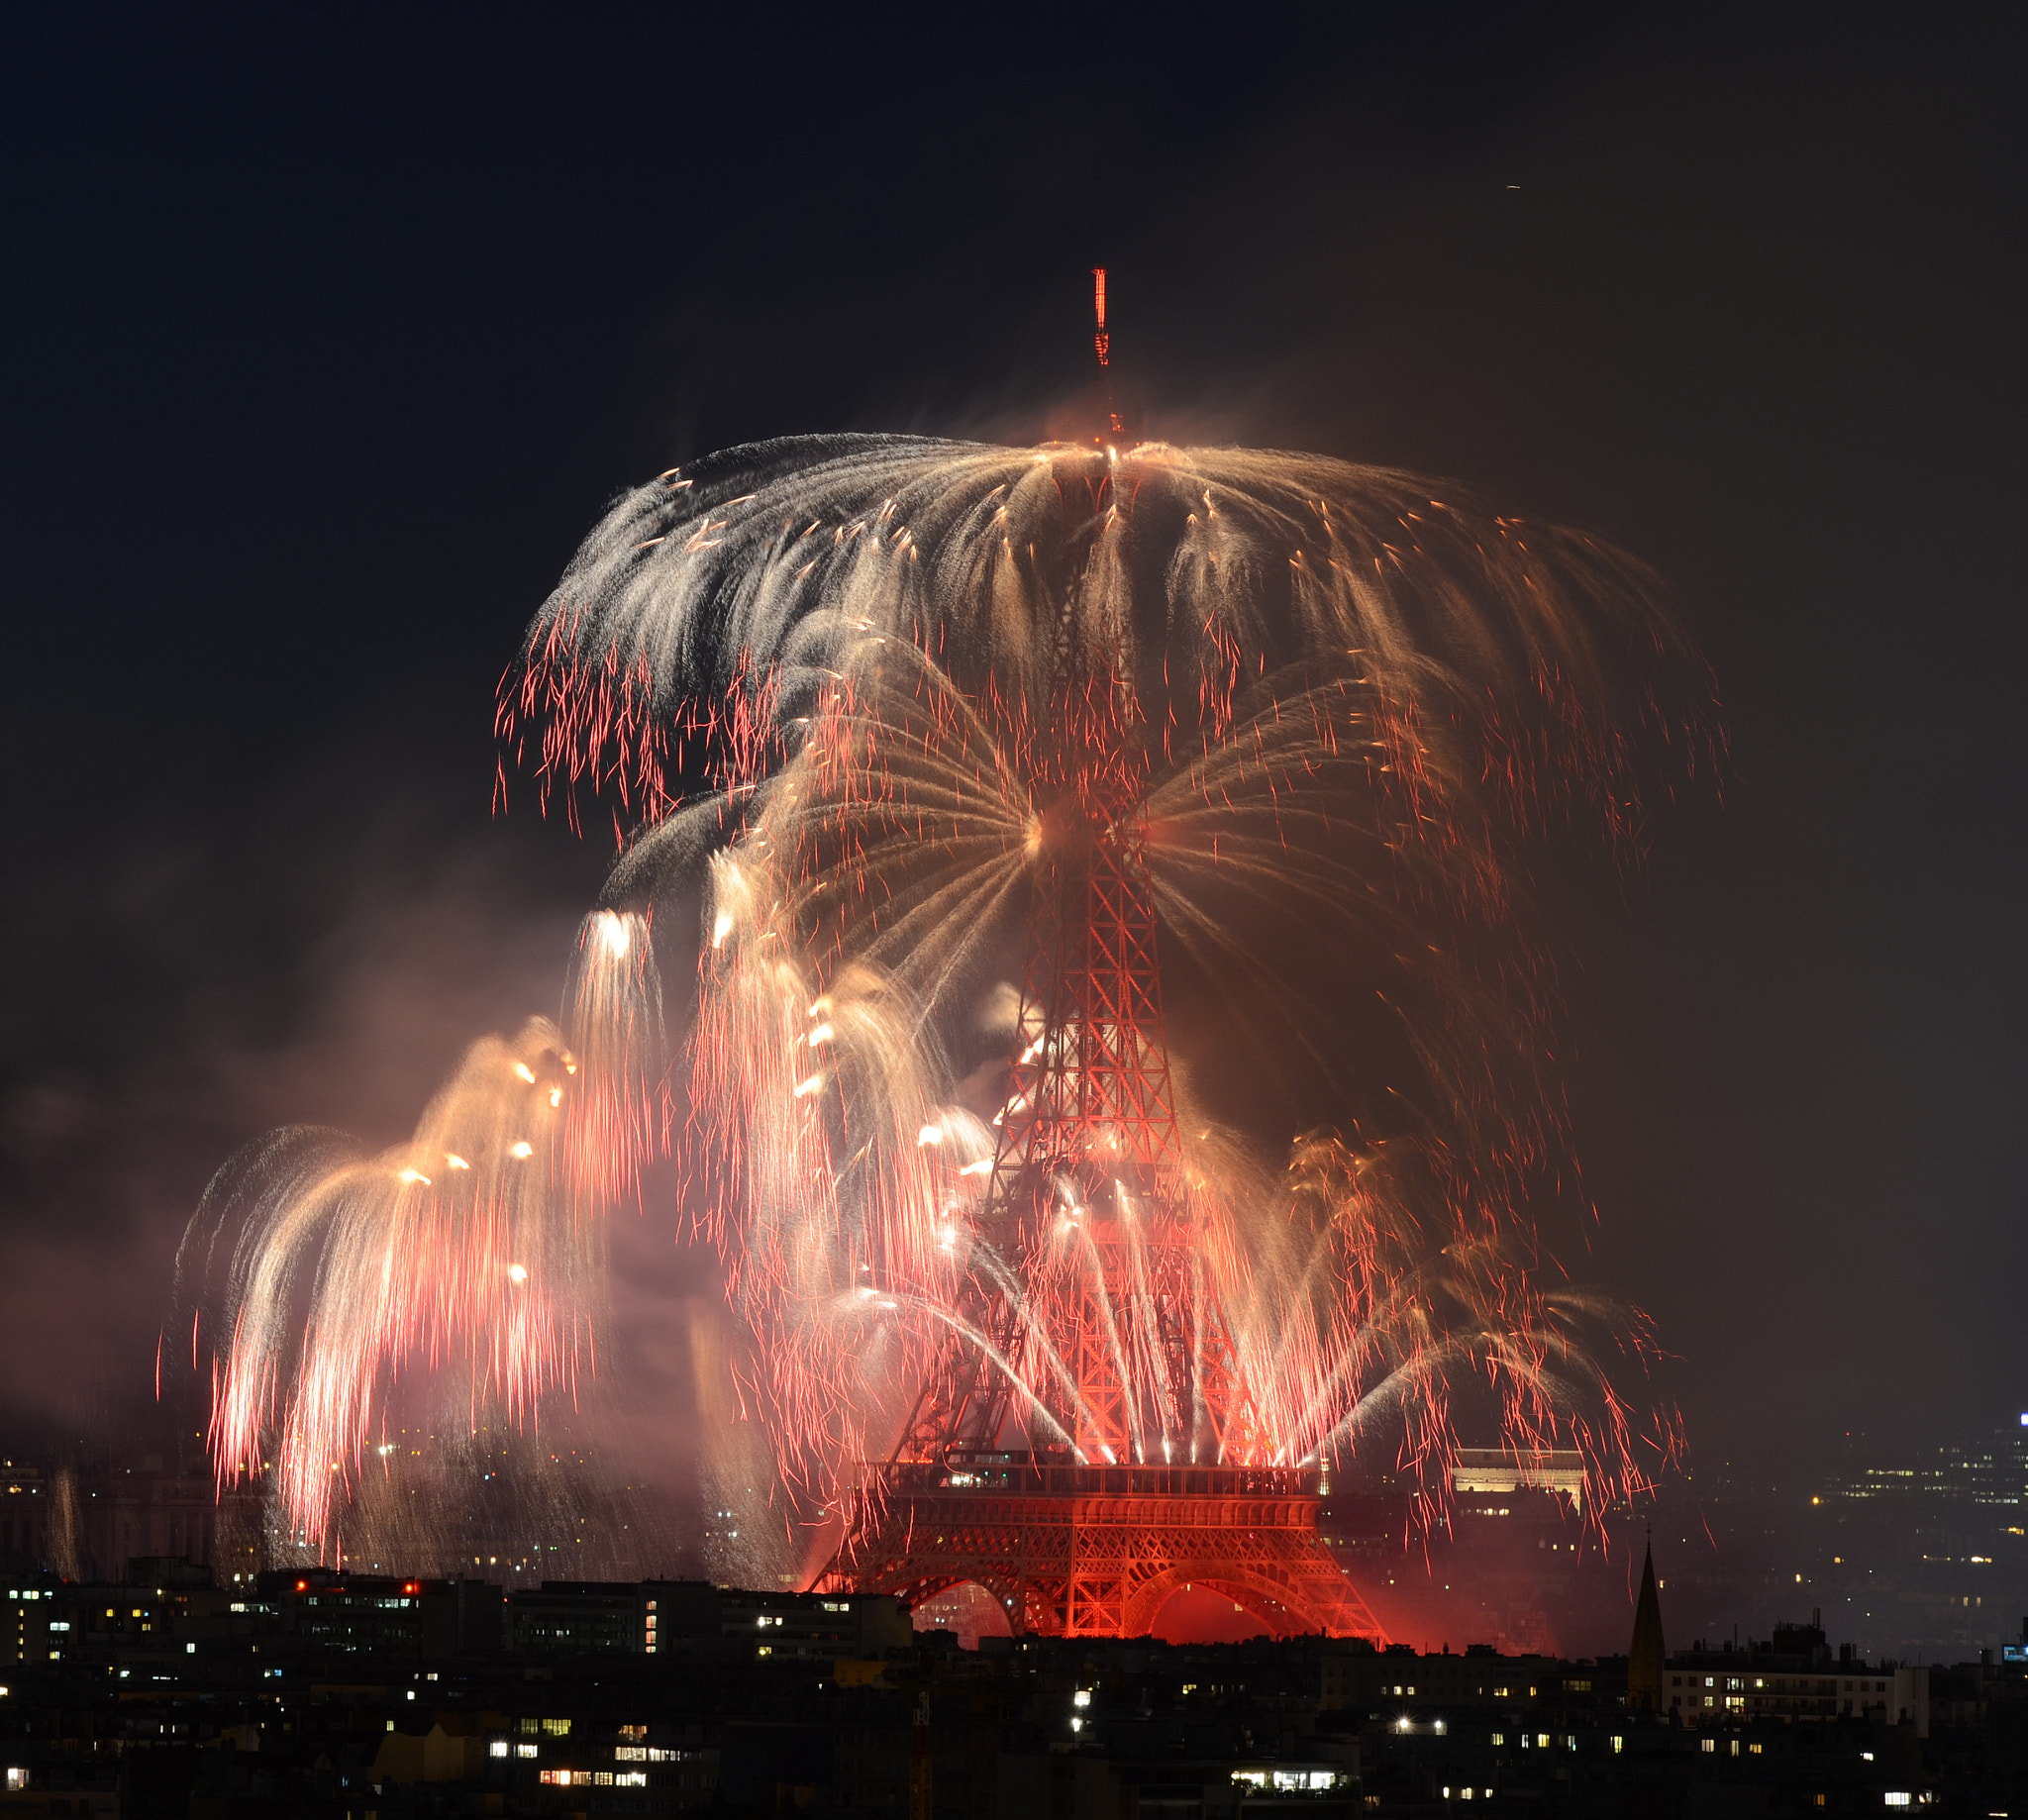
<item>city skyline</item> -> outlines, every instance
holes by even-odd
[[[669,95],[634,74],[599,124],[553,147],[528,126],[554,77],[533,40],[490,45],[463,74],[458,33],[423,31],[404,73],[306,25],[247,35],[223,58],[144,30],[87,85],[85,48],[52,23],[23,41],[49,85],[17,113],[16,227],[38,280],[8,303],[19,348],[12,481],[8,1012],[0,1040],[0,1450],[50,1465],[159,1453],[204,1422],[166,1291],[175,1244],[214,1167],[271,1127],[328,1124],[393,1144],[472,1036],[558,1011],[572,929],[612,852],[514,797],[495,815],[492,689],[577,537],[618,487],[729,444],[803,431],[897,430],[1035,442],[1081,410],[1090,266],[1108,265],[1112,364],[1135,419],[1169,441],[1300,449],[1453,475],[1494,502],[1593,529],[1656,566],[1716,670],[1732,737],[1721,802],[1688,791],[1651,817],[1626,880],[1570,842],[1530,873],[1569,1007],[1557,1035],[1589,1226],[1558,1262],[1652,1315],[1686,1446],[1662,1507],[1746,1509],[1741,1486],[1793,1488],[1915,1535],[1902,1636],[1937,1635],[1963,1567],[2022,1581],[1945,1509],[1984,1510],[1976,1435],[2028,1401],[2009,1338],[2022,1284],[2021,721],[2008,682],[2021,652],[2006,530],[2021,361],[2005,323],[2019,248],[1998,230],[2019,146],[1995,76],[2005,47],[1878,24],[1831,40],[1791,21],[1737,66],[1732,26],[1542,8],[1507,22],[1384,8],[1325,25],[1299,78],[1271,28],[1242,30],[1218,84],[1187,53],[1125,38],[1033,91],[1010,65],[972,112],[952,99],[956,48],[914,43],[855,100],[788,76],[770,135],[740,135],[719,103],[672,126]],[[689,1310],[715,1292],[708,1260],[662,1219],[617,1219],[610,1381],[646,1481],[694,1487],[701,1422]],[[1694,1624],[1777,1592],[1742,1514]],[[680,201],[612,191],[665,151],[734,216],[674,231]],[[862,196],[913,197],[928,220],[871,248],[839,225]],[[1069,176],[1127,121],[1140,151],[1103,199],[1077,195]],[[1791,1572],[1862,1607],[1798,1508]],[[216,103],[182,118],[150,93],[155,54]],[[817,226],[797,251],[754,226],[807,211]],[[764,55],[763,40],[725,26],[723,56]],[[923,172],[911,149],[930,131],[954,153]],[[565,38],[563,67],[604,67]]]

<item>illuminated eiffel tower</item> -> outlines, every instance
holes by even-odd
[[[912,1604],[968,1579],[992,1593],[1018,1634],[1144,1635],[1168,1594],[1190,1584],[1229,1596],[1276,1631],[1380,1637],[1380,1626],[1317,1537],[1318,1494],[1314,1472],[1232,1463],[1256,1452],[1225,1337],[1196,1291],[1199,1233],[1175,1116],[1163,1019],[1157,935],[1135,808],[1104,821],[1057,818],[1055,867],[1040,885],[1019,1039],[961,1318],[992,1346],[953,1336],[889,1459],[876,1474],[822,1587],[895,1593]],[[1015,1407],[1002,1362],[1037,1344],[1038,1324],[1059,1366],[1042,1372],[1045,1411]]]
[[[1017,1634],[1144,1635],[1168,1595],[1187,1584],[1227,1595],[1275,1631],[1383,1637],[1378,1623],[1316,1534],[1320,1497],[1314,1471],[1245,1464],[1274,1450],[1253,1422],[1214,1302],[1202,1293],[1204,1227],[1190,1184],[1172,1094],[1140,786],[1121,689],[1060,681],[1054,719],[1056,802],[1045,811],[1022,1007],[990,1173],[954,1326],[894,1449],[848,1517],[847,1543],[819,1587],[895,1593],[912,1605],[968,1580],[992,1594]],[[1010,1394],[1015,1375],[1042,1388],[1036,1403]]]

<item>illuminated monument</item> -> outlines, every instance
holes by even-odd
[[[1276,1631],[1383,1637],[1380,1626],[1318,1537],[1319,1477],[1312,1469],[1212,1464],[1253,1453],[1250,1417],[1232,1365],[1232,1341],[1191,1288],[1208,1228],[1196,1216],[1171,1086],[1141,795],[1120,751],[1112,705],[1086,689],[1061,728],[1063,793],[1043,823],[1049,865],[1038,883],[1017,1043],[978,1231],[1000,1257],[1039,1260],[1067,1225],[1085,1264],[1049,1281],[969,1276],[965,1304],[892,1456],[862,1498],[848,1551],[831,1565],[819,1587],[897,1594],[912,1605],[968,1580],[992,1593],[1016,1634],[1144,1635],[1169,1594],[1190,1585],[1228,1596]],[[1015,1420],[1002,1361],[1022,1347],[1021,1300],[1042,1308],[1059,1374],[1049,1400],[1055,1438],[1038,1441],[1033,1419]],[[1103,271],[1097,272],[1098,363],[1108,366]],[[1109,432],[1124,428],[1108,396]]]
[[[985,1599],[1024,1632],[1136,1632],[1180,1585],[1228,1594],[1276,1630],[1378,1631],[1319,1541],[1318,1471],[1396,1433],[1422,1478],[1460,1466],[1454,1396],[1527,1466],[1575,1448],[1587,1502],[1639,1486],[1634,1402],[1602,1363],[1650,1358],[1647,1322],[1545,1261],[1528,1209],[1564,1144],[1542,1031],[1555,991],[1512,889],[1512,858],[1542,823],[1578,811],[1632,857],[1648,737],[1701,753],[1701,709],[1657,695],[1651,673],[1684,649],[1633,560],[1583,535],[1493,514],[1415,475],[1296,454],[1129,441],[1101,315],[1089,434],[1028,448],[915,437],[793,437],[711,455],[629,491],[592,531],[533,624],[500,697],[501,738],[544,801],[607,796],[623,851],[581,935],[564,1018],[473,1044],[403,1145],[383,1152],[281,1133],[223,1170],[184,1243],[193,1366],[213,1341],[213,1457],[223,1479],[266,1475],[265,1520],[309,1549],[402,1540],[373,1507],[392,1398],[479,1434],[531,1424],[544,1398],[572,1400],[608,1319],[606,1226],[660,1157],[677,1163],[673,1213],[719,1250],[731,1328],[725,1394],[764,1425],[774,1459],[738,1468],[742,1494],[835,1526],[826,1584]],[[1331,1122],[1282,1134],[1226,1132],[1173,1075],[1164,997],[1181,965],[1232,1022],[1204,1050],[1232,1065],[1227,1037],[1267,1037],[1331,1103]],[[402,1555],[456,1537],[469,1471],[451,1463]],[[1364,1086],[1337,1079],[1319,1041],[1358,1057]]]

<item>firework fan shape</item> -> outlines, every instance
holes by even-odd
[[[177,1259],[178,1300],[187,1303],[191,1366],[198,1369],[208,1325],[213,1339],[211,1448],[220,1482],[265,1479],[275,1506],[269,1530],[332,1546],[370,1456],[386,1461],[391,1391],[405,1367],[436,1389],[425,1404],[455,1431],[531,1421],[546,1390],[568,1390],[595,1363],[595,1327],[604,1298],[607,1210],[638,1187],[638,1168],[660,1142],[660,1091],[639,1064],[660,1051],[659,991],[644,921],[602,913],[584,924],[566,1033],[548,1019],[531,1019],[511,1041],[490,1036],[472,1045],[406,1144],[374,1156],[335,1132],[301,1128],[274,1133],[220,1170],[190,1224]]]
[[[687,1213],[722,1251],[730,1306],[749,1341],[741,1393],[766,1415],[791,1500],[836,1511],[910,1443],[911,1412],[954,1371],[985,1370],[1008,1397],[1002,1442],[1067,1457],[1295,1466],[1386,1445],[1423,1466],[1437,1515],[1462,1401],[1517,1448],[1577,1444],[1603,1498],[1636,1486],[1674,1440],[1673,1417],[1618,1385],[1653,1355],[1643,1319],[1570,1283],[1544,1258],[1531,1209],[1572,1167],[1544,1035],[1556,995],[1525,911],[1524,849],[1552,821],[1591,830],[1622,859],[1638,854],[1646,800],[1710,765],[1717,723],[1705,675],[1634,561],[1585,536],[1501,518],[1416,476],[1297,455],[1145,445],[1124,453],[837,437],[740,449],[658,478],[612,507],[538,617],[501,692],[502,791],[524,770],[546,805],[609,808],[623,851],[583,938],[565,1024],[476,1044],[405,1148],[368,1159],[321,1134],[281,1133],[223,1170],[185,1240],[184,1278],[211,1282],[212,1431],[221,1480],[272,1465],[286,1521],[320,1539],[365,1462],[398,1371],[451,1366],[469,1421],[528,1419],[594,1363],[607,1219],[666,1143],[681,1156]],[[1219,1124],[1179,1053],[1174,1087],[1186,1243],[1153,1232],[1125,1186],[1062,1174],[1060,1214],[1005,1232],[981,1223],[1045,1030],[1015,980],[1058,876],[1107,852],[1135,870],[1164,948],[1240,1030],[1295,1062],[1326,1121],[1277,1138],[1286,1159]],[[1126,1426],[1104,1442],[1062,1347],[1063,1313],[1094,1280],[1081,1199],[1112,1191],[1127,1253],[1102,1313]],[[1179,1306],[1218,1353],[1180,1365],[1164,1339]],[[663,1041],[661,977],[695,982],[682,1028]],[[984,1301],[1014,1310],[1012,1328],[981,1324]]]
[[[1460,1392],[1486,1398],[1509,1445],[1578,1444],[1603,1494],[1638,1483],[1637,1429],[1669,1448],[1673,1421],[1623,1401],[1605,1363],[1645,1361],[1646,1324],[1542,1264],[1528,1203],[1570,1165],[1542,1035],[1555,995],[1520,905],[1519,851],[1549,820],[1571,819],[1632,857],[1649,786],[1709,765],[1716,724],[1703,673],[1633,561],[1587,537],[1491,516],[1412,475],[1250,451],[1016,449],[906,439],[831,439],[736,450],[626,495],[594,532],[535,624],[502,699],[502,735],[547,799],[603,793],[646,821],[610,877],[609,909],[700,918],[697,999],[675,1077],[693,1208],[721,1248],[788,1480],[829,1503],[907,1448],[925,1385],[979,1359],[1013,1393],[1003,1443],[1110,1462],[1060,1343],[1062,1309],[1097,1275],[1074,1179],[1060,1182],[1064,1218],[991,1234],[978,1221],[1019,1097],[1006,1066],[1042,1046],[1042,1026],[1005,984],[1059,869],[1106,847],[1143,866],[1165,949],[1328,1075],[1315,956],[1373,1004],[1384,1079],[1296,1145],[1278,1180],[1176,1088],[1188,1152],[1188,1245],[1160,1244],[1115,1182],[1130,1257],[1102,1322],[1125,1399],[1131,1459],[1292,1466],[1390,1435],[1427,1467],[1446,1462]],[[1227,1421],[1208,1430],[1198,1365],[1165,1360],[1158,1308],[1182,1301],[1221,1344]],[[980,1325],[981,1292],[1019,1311],[1011,1334]]]

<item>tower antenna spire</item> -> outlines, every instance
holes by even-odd
[[[1093,267],[1095,328],[1094,349],[1103,388],[1104,423],[1100,433],[1094,440],[1101,445],[1124,441],[1128,432],[1114,396],[1110,363],[1110,336],[1107,321],[1107,267]]]

